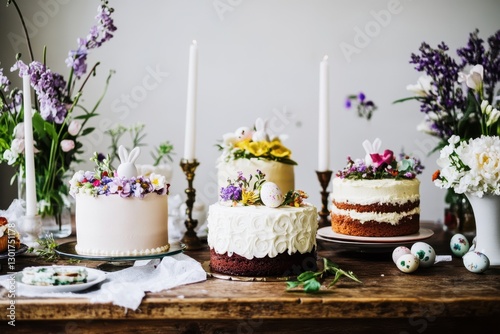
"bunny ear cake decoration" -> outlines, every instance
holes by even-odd
[[[371,154],[377,154],[381,146],[381,140],[377,137],[372,144],[369,140],[365,140],[362,144],[364,148],[366,153],[365,160],[365,164],[369,166],[370,165],[371,165],[373,161],[372,160]]]
[[[117,167],[117,173],[119,177],[129,179],[137,176],[138,172],[135,163],[140,154],[140,148],[136,147],[129,152],[123,145],[120,145],[118,151],[119,156],[121,164]]]

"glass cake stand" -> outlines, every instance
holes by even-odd
[[[168,251],[154,254],[133,256],[112,256],[90,255],[82,255],[77,253],[75,249],[76,241],[71,241],[58,245],[54,251],[59,255],[64,257],[82,260],[99,261],[104,261],[106,262],[97,266],[98,269],[109,272],[116,271],[132,266],[135,261],[161,258],[174,255],[183,252],[185,248],[185,245],[181,243],[171,243]]]

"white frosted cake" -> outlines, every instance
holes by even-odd
[[[75,218],[76,222],[76,253],[83,255],[119,256],[133,256],[146,255],[165,252],[170,248],[168,240],[168,201],[169,185],[166,181],[164,176],[152,173],[148,177],[136,176],[137,171],[124,169],[121,164],[117,171],[112,171],[106,161],[99,162],[95,154],[94,159],[98,166],[94,172],[78,171],[70,181],[70,194],[75,198],[76,206]],[[123,160],[128,160],[119,156]]]
[[[240,176],[236,181],[221,190],[221,200],[209,207],[208,218],[208,243],[210,250],[210,266],[213,271],[226,274],[240,276],[283,276],[295,274],[316,268],[316,234],[318,226],[317,208],[303,201],[308,196],[302,191],[290,191],[284,196],[275,183],[262,181],[260,174],[256,174],[253,178]],[[253,186],[250,180],[254,180],[256,186]]]
[[[339,171],[333,181],[331,216],[332,230],[338,233],[357,236],[376,237],[387,237],[409,235],[418,232],[420,227],[420,194],[419,190],[420,182],[415,176],[423,169],[418,160],[402,154],[399,160],[395,158],[392,151],[386,149],[382,155],[375,152],[369,154],[369,158],[353,160],[349,158],[347,166],[341,171]]]

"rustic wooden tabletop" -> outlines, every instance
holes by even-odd
[[[110,304],[92,304],[87,299],[65,298],[36,298],[16,297],[16,327],[9,326],[6,309],[12,301],[5,289],[0,290],[0,308],[4,310],[0,327],[1,333],[48,333],[107,333],[126,332],[159,333],[352,333],[360,332],[413,333],[449,332],[453,329],[464,331],[485,328],[488,323],[495,324],[500,314],[500,267],[493,267],[481,274],[474,274],[465,269],[461,258],[453,257],[451,261],[441,262],[429,268],[419,268],[415,273],[405,274],[398,270],[392,261],[390,249],[354,249],[341,244],[318,240],[318,258],[327,257],[339,265],[343,269],[353,271],[363,284],[346,279],[341,280],[329,290],[324,285],[318,293],[310,294],[298,291],[287,292],[285,282],[248,282],[209,277],[206,281],[155,293],[148,293],[138,310],[132,311]],[[441,225],[426,223],[427,227],[435,231],[434,235],[425,241],[434,247],[438,255],[450,255],[449,242],[451,235],[441,229]],[[16,267],[19,271],[26,266],[48,264],[38,257],[28,256],[17,256]],[[203,264],[209,260],[208,247],[198,251],[184,252]],[[92,261],[82,261],[78,264],[95,268],[104,262]],[[8,273],[4,261],[0,274]],[[67,264],[66,259],[61,259],[58,264]]]

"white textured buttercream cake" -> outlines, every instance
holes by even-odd
[[[75,198],[76,206],[75,218],[76,222],[76,252],[81,255],[132,256],[146,255],[165,252],[169,249],[168,234],[168,199],[169,185],[162,175],[151,173],[149,177],[135,176],[136,170],[128,171],[119,167],[117,171],[112,171],[106,163],[97,161],[96,156],[94,159],[98,165],[95,172],[77,171],[70,182],[70,194]]]
[[[208,244],[210,248],[210,266],[213,271],[226,274],[241,276],[285,276],[316,268],[316,235],[318,224],[316,207],[302,201],[308,196],[300,191],[289,191],[285,196],[274,182],[262,182],[257,173],[253,179],[244,177],[240,174],[239,178],[234,182],[221,190],[221,200],[209,207],[208,220]],[[252,179],[257,185],[252,187]]]
[[[332,227],[335,232],[348,235],[374,237],[387,237],[413,234],[419,231],[420,209],[420,194],[419,189],[420,181],[415,177],[423,168],[418,160],[401,154],[400,161],[396,159],[392,151],[386,150],[381,154],[369,151],[364,160],[360,159],[354,160],[349,158],[347,166],[337,174],[333,181],[331,216]]]

